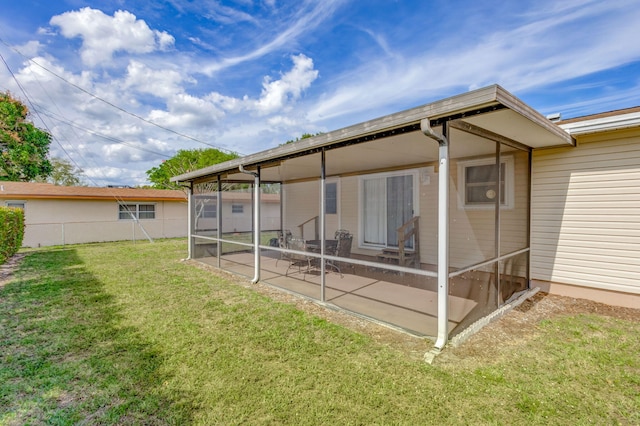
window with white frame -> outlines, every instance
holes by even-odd
[[[155,219],[155,204],[144,204],[133,203],[129,204],[119,204],[119,220],[136,219]]]
[[[500,163],[500,182],[498,188],[498,169],[494,157],[458,162],[459,207],[466,209],[489,209],[495,207],[496,199],[500,193],[500,204],[502,208],[513,208],[514,192],[514,169],[513,156],[502,156]]]
[[[404,172],[384,173],[364,176],[360,177],[360,214],[361,242],[363,246],[390,247],[398,247],[397,229],[414,216],[418,214],[417,172],[411,171]]]

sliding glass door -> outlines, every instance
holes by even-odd
[[[415,205],[415,174],[406,172],[402,174],[381,174],[365,176],[361,178],[362,210],[361,214],[363,237],[363,244],[370,245],[392,247],[398,247],[398,240],[397,229],[414,216],[416,210]]]

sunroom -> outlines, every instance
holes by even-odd
[[[495,85],[174,177],[189,189],[189,256],[199,261],[322,303],[435,341],[435,348],[441,348],[454,336],[529,290],[530,161],[532,149],[575,144],[567,133],[500,87]],[[233,202],[241,192],[252,198],[251,222],[234,221]]]

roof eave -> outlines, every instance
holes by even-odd
[[[284,145],[187,173],[172,177],[171,182],[188,182],[236,171],[240,166],[249,167],[319,149],[323,147],[341,143],[366,136],[407,126],[418,123],[425,118],[435,120],[458,114],[494,106],[504,106],[525,117],[546,130],[558,138],[559,144],[575,145],[573,138],[566,132],[537,112],[522,102],[498,85],[492,85],[486,87],[437,101],[428,104],[368,121]]]

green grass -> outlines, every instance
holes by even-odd
[[[599,316],[563,317],[542,322],[538,335],[503,359],[471,368],[448,368],[426,365],[365,336],[266,298],[249,289],[178,260],[185,257],[185,240],[166,240],[150,244],[114,243],[64,247],[28,252],[14,280],[0,288],[0,424],[298,424],[640,424],[640,324]]]

